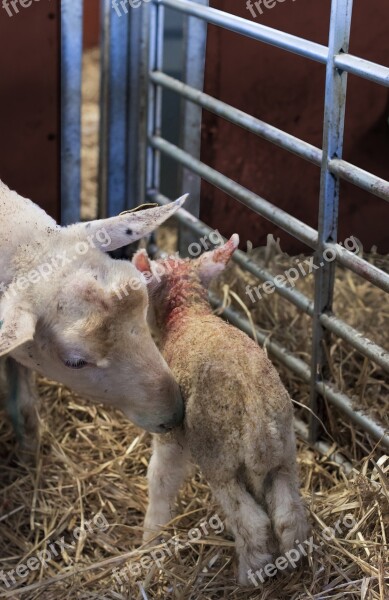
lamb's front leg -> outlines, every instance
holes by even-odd
[[[188,451],[183,436],[179,436],[175,431],[164,435],[154,435],[153,440],[153,452],[148,469],[149,497],[149,503],[145,518],[144,527],[143,541],[146,542],[154,538],[164,525],[174,517],[174,505],[178,491],[190,467]]]

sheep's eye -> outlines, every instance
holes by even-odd
[[[65,363],[66,366],[73,369],[81,369],[88,365],[87,361],[86,361],[82,359],[78,359],[76,360],[66,360]]]

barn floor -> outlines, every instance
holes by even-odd
[[[19,461],[12,428],[6,418],[0,417],[0,598],[27,600],[103,599],[107,600],[148,599],[211,600],[220,598],[270,600],[334,600],[345,597],[355,600],[387,600],[389,577],[389,456],[366,435],[331,409],[326,423],[330,448],[325,457],[300,440],[298,457],[303,493],[310,515],[314,547],[306,559],[288,573],[282,571],[253,588],[243,588],[236,585],[233,545],[223,529],[223,515],[211,498],[208,486],[199,473],[186,483],[179,500],[179,516],[165,531],[166,544],[158,548],[141,549],[142,522],[147,503],[146,469],[150,454],[150,436],[128,423],[117,413],[89,404],[60,385],[41,379],[41,439],[34,466]],[[389,427],[388,411],[389,381],[377,367],[334,338],[330,349],[331,377],[338,386],[354,398],[355,405],[378,417]],[[339,270],[336,285],[336,312],[384,346],[388,346],[389,314],[381,294],[354,276]],[[301,358],[307,359],[311,334],[309,320],[276,296],[269,296],[254,304],[246,303],[255,323]],[[95,144],[98,119],[96,103],[96,55],[93,51],[86,56],[87,109],[84,116],[84,167],[83,214],[86,219],[94,216],[96,192]],[[232,289],[245,302],[245,286],[254,282],[234,265],[219,284],[227,297]],[[281,375],[293,398],[304,405],[308,404],[308,388],[279,365]],[[258,260],[269,260],[269,270],[282,273],[292,260],[280,253],[266,258],[264,250],[257,250]],[[328,457],[335,450],[341,452],[354,468],[349,474]],[[166,227],[160,236],[164,246],[174,247],[174,230]],[[312,281],[308,277],[297,284],[304,293],[311,293]],[[389,259],[372,255],[371,260],[387,268]],[[305,418],[304,409],[296,407],[298,415]]]

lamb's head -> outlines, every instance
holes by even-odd
[[[0,356],[8,353],[21,363],[52,379],[62,382],[86,397],[118,408],[133,422],[151,432],[165,432],[181,422],[183,417],[183,405],[179,389],[167,365],[152,339],[147,323],[148,296],[146,285],[133,265],[127,261],[114,261],[97,246],[53,270],[48,278],[29,285],[21,292],[15,280],[0,299]],[[80,243],[84,231],[90,236],[95,224],[86,229],[84,224],[60,231],[56,236],[57,254],[63,256],[66,249],[74,251],[74,243]],[[117,247],[121,239],[128,240],[129,230],[134,234],[137,221],[132,226],[120,224],[122,235],[111,228],[108,219],[103,227],[111,243],[106,249]],[[123,285],[132,280],[131,289],[123,291]]]
[[[239,244],[239,238],[238,234],[233,234],[229,241],[213,250],[206,252],[196,259],[183,259],[176,256],[151,262],[145,250],[138,250],[133,259],[133,264],[142,275],[148,286],[150,301],[150,305],[148,318],[151,326],[157,334],[175,316],[184,313],[186,309],[201,311],[209,310],[206,289],[211,281],[221,273],[225,268]]]

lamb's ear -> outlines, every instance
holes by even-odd
[[[143,273],[151,273],[152,268],[150,260],[147,253],[145,249],[139,249],[134,255],[132,259],[132,263],[139,272]]]
[[[169,204],[135,212],[128,211],[117,216],[106,219],[97,220],[86,223],[78,223],[67,228],[68,233],[77,234],[77,241],[85,241],[90,245],[99,248],[105,252],[112,251],[127,245],[138,240],[152,232],[165,221],[176,213],[183,205],[188,195],[188,193],[175,201]]]
[[[222,246],[215,249],[215,250],[205,253],[197,259],[197,265],[201,281],[203,285],[207,286],[211,280],[220,274],[225,268],[239,244],[239,238],[238,234],[233,234],[229,241]]]
[[[33,339],[35,331],[37,318],[29,309],[20,305],[18,301],[17,297],[10,299],[3,297],[0,303],[0,356],[7,354],[24,343]]]

